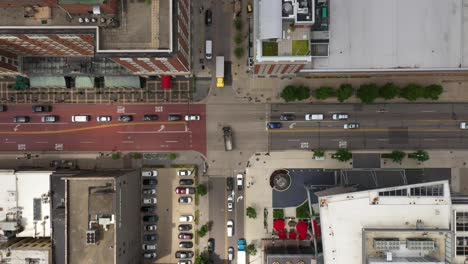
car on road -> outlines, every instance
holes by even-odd
[[[192,171],[190,170],[178,170],[177,173],[178,176],[190,176],[192,173]]]
[[[305,120],[308,121],[317,121],[322,120],[324,119],[324,115],[322,114],[306,114],[305,116]]]
[[[53,123],[58,121],[58,116],[54,115],[45,115],[47,116],[42,116],[41,118],[41,122],[46,123]]]
[[[121,115],[120,117],[119,115],[118,121],[121,122],[131,122],[133,120],[133,116],[129,115]]]
[[[193,200],[192,197],[186,196],[182,197],[181,196],[178,200],[179,203],[184,204],[188,204],[192,203]]]
[[[32,107],[32,111],[35,112],[50,112],[52,109],[52,107],[48,105],[33,105]]]
[[[158,237],[157,236],[156,234],[145,234],[143,237],[144,241],[156,241]]]
[[[230,213],[231,212],[233,211],[234,197],[232,195],[228,195],[227,200],[227,209]]]
[[[159,119],[159,116],[157,115],[153,115],[147,114],[149,115],[144,115],[143,120],[144,121],[155,121]]]
[[[178,230],[181,231],[188,231],[192,230],[192,225],[190,224],[181,224],[178,226]]]
[[[159,217],[158,219],[158,216],[154,215],[147,215],[143,216],[143,222],[153,222],[153,223],[158,221]]]
[[[335,113],[337,114],[333,114],[332,117],[333,120],[347,120],[349,117],[349,115],[344,113]]]
[[[234,179],[232,177],[228,177],[226,181],[227,191],[233,191],[234,187]]]
[[[237,181],[237,188],[238,190],[242,190],[243,188],[243,175],[242,173],[238,173],[236,177]]]
[[[144,179],[143,181],[143,185],[147,185],[152,186],[157,185],[157,179]]]
[[[157,254],[153,252],[149,253],[144,253],[144,258],[147,259],[153,259],[157,257]]]
[[[246,247],[246,240],[244,239],[238,239],[237,248],[238,246],[238,251],[245,251]]]
[[[191,258],[195,255],[194,254],[192,251],[178,251],[175,253],[175,257],[178,258],[182,259]]]
[[[205,12],[205,24],[208,26],[212,24],[212,11],[209,9],[208,8]]]
[[[142,250],[156,250],[156,244],[143,244],[142,248],[144,249]]]
[[[282,126],[283,125],[279,122],[268,122],[267,124],[267,128],[270,129],[280,129]]]
[[[144,228],[146,231],[156,231],[157,229],[157,225],[145,225]]]
[[[228,260],[231,261],[234,259],[234,249],[233,247],[229,247],[228,250]]]
[[[461,122],[460,125],[460,129],[468,129],[468,122]]]
[[[6,112],[7,110],[7,106],[5,105],[0,105],[0,112]]]
[[[358,129],[360,127],[359,123],[347,123],[343,125],[343,128],[346,129]]]
[[[88,115],[73,115],[71,119],[73,123],[74,122],[89,122],[91,117]]]
[[[181,215],[179,218],[179,222],[193,222],[194,218],[193,215]]]
[[[215,242],[214,238],[211,238],[208,240],[207,249],[209,253],[213,253],[215,250]]]
[[[227,234],[228,237],[232,237],[234,232],[234,222],[232,220],[228,220],[226,224],[226,228]]]
[[[143,204],[156,204],[157,202],[157,198],[153,198],[155,197],[151,198],[143,198]]]
[[[190,179],[182,179],[180,180],[179,181],[179,185],[183,185],[187,186],[192,185],[194,184],[194,180]]]
[[[155,188],[152,188],[148,189],[143,189],[143,194],[147,195],[151,195],[156,194],[156,190]]]
[[[191,248],[193,247],[193,243],[189,241],[181,241],[183,242],[179,242],[179,248]]]
[[[13,122],[16,123],[28,123],[30,121],[30,117],[28,116],[16,116],[15,118],[14,116]]]
[[[195,194],[195,188],[189,187],[176,187],[175,189],[175,193],[178,194]]]
[[[156,206],[143,206],[142,208],[141,206],[141,211],[147,213],[151,213],[156,212]]]
[[[97,122],[110,122],[112,118],[110,117],[112,116],[99,116],[96,118]]]
[[[175,114],[172,114],[168,115],[168,121],[180,121],[182,120],[182,116],[180,115]]]
[[[192,264],[192,261],[190,260],[180,260],[180,262],[179,260],[177,264]]]
[[[179,233],[178,238],[179,239],[193,239],[193,234],[189,233]]]
[[[292,121],[296,119],[294,118],[296,118],[294,114],[283,114],[280,116],[280,120],[283,121]]]
[[[141,176],[148,177],[154,177],[158,175],[158,171],[156,170],[151,170],[149,171],[143,171],[141,172]]]
[[[201,115],[185,115],[185,121],[199,121],[201,119],[200,116]]]

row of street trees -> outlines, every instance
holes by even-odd
[[[399,150],[395,150],[389,153],[382,154],[382,158],[386,158],[390,159],[394,162],[399,163],[406,157],[422,162],[429,160],[429,153],[424,150],[418,150],[414,152],[407,154],[404,152]],[[338,150],[332,154],[332,158],[342,162],[346,162],[352,160],[352,152],[345,148],[343,148]],[[325,156],[325,151],[322,149],[313,150],[313,154],[314,158],[319,158]]]

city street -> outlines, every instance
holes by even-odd
[[[355,104],[291,105],[279,104],[281,105],[272,105],[270,121],[278,121],[281,114],[286,113],[295,114],[296,120],[292,121],[281,121],[283,127],[279,129],[269,129],[270,150],[305,149],[312,149],[316,148],[335,149],[342,147],[354,149],[459,149],[468,147],[468,136],[467,131],[460,129],[460,122],[468,121],[468,105],[464,104],[381,104],[367,105]],[[308,114],[324,114],[324,121],[305,121],[304,116]],[[332,120],[332,113],[344,113],[349,114],[349,120]],[[343,125],[347,123],[359,123],[360,127],[356,129],[344,129]]]

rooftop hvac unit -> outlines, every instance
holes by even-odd
[[[431,251],[435,249],[435,244],[433,240],[426,238],[408,238],[406,241],[406,245],[407,249],[412,250],[426,250]]]
[[[86,244],[96,244],[97,238],[97,234],[96,230],[87,230],[86,233]]]
[[[400,247],[400,242],[398,238],[375,238],[373,244],[373,245],[376,250],[381,250],[383,251],[388,250],[398,250]]]

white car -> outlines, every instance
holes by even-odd
[[[238,173],[236,179],[237,177],[237,186],[238,190],[242,190],[243,188],[243,175],[242,173]]]
[[[234,222],[232,220],[228,220],[227,223],[226,228],[227,226],[227,235],[228,237],[232,237],[234,232],[233,227],[234,229]]]
[[[190,176],[192,173],[192,171],[190,170],[178,170],[177,173],[178,176]]]
[[[194,218],[193,215],[181,215],[179,218],[179,222],[193,222]]]
[[[151,253],[144,253],[144,258],[147,259],[153,259],[157,257],[157,254],[153,252]]]
[[[147,231],[156,231],[157,229],[157,225],[153,225],[155,224],[151,225],[145,225],[144,229]]]
[[[178,261],[178,264],[192,264],[192,261],[190,260],[182,260]]]
[[[233,210],[234,199],[232,195],[229,195],[227,199],[227,208],[229,212],[232,212]]]
[[[111,116],[98,116],[97,118],[97,122],[110,122],[111,120]]]
[[[156,250],[156,244],[143,244],[142,248],[144,249],[142,250]]]
[[[333,114],[332,117],[333,120],[347,120],[349,117],[349,115],[344,113],[336,113],[338,114]]]
[[[142,176],[147,177],[156,177],[158,175],[158,171],[156,170],[151,170],[149,171],[142,171],[141,174]]]
[[[234,249],[233,247],[229,247],[228,250],[228,260],[231,261],[234,259]]]
[[[308,121],[317,121],[322,120],[324,119],[324,115],[322,114],[306,114],[305,116],[305,120]]]
[[[199,121],[200,119],[200,115],[185,115],[185,120],[188,121]]]
[[[461,122],[460,125],[460,129],[468,129],[468,122]]]
[[[157,198],[144,198],[143,200],[143,204],[156,204],[157,202]]]
[[[346,123],[348,124],[344,124],[343,127],[345,129],[358,129],[360,127],[359,124],[360,123]]]

